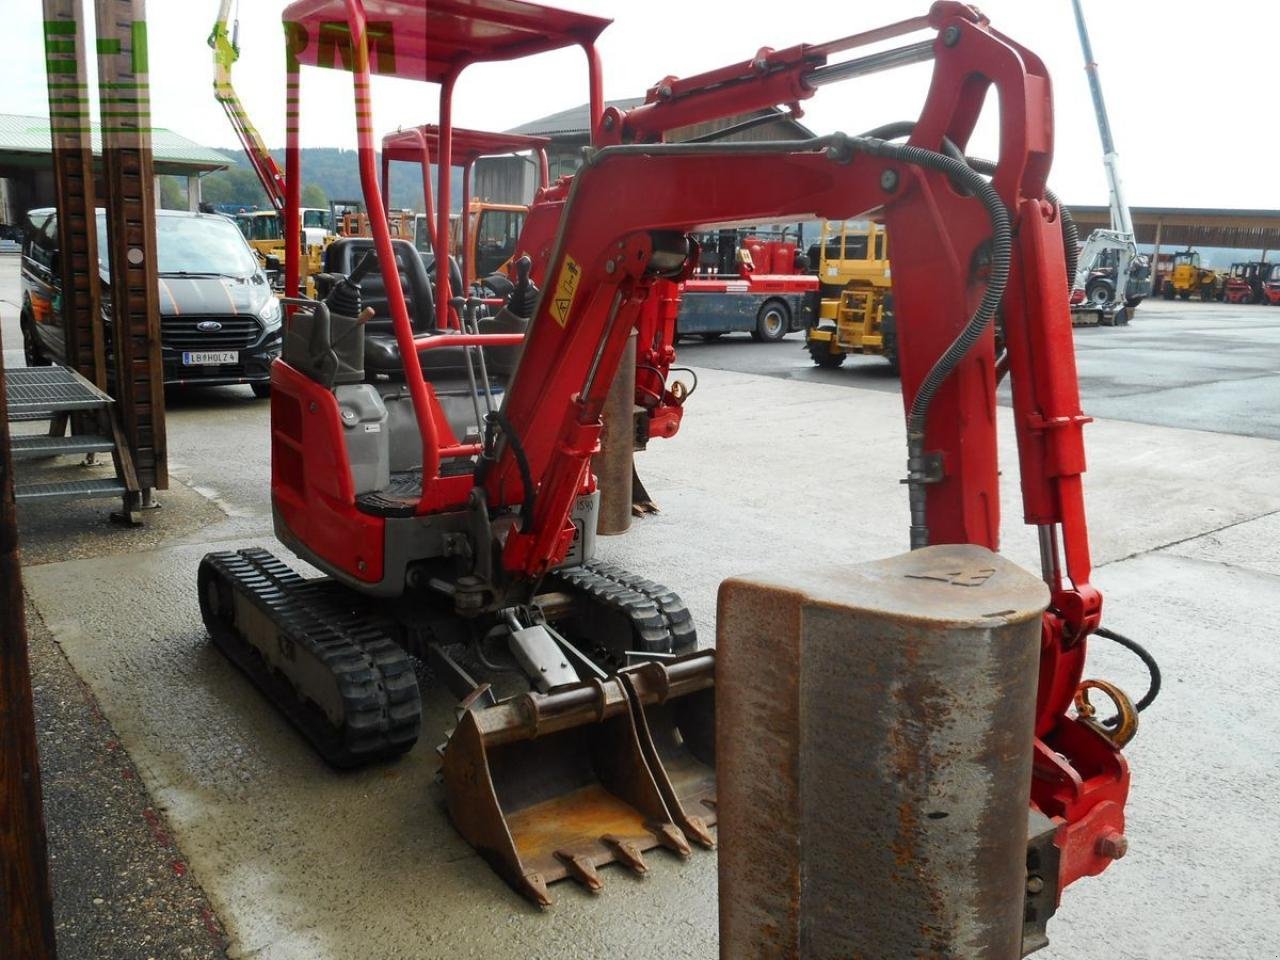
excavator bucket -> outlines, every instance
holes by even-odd
[[[647,871],[643,853],[660,846],[682,856],[690,856],[690,840],[710,846],[707,818],[694,811],[710,809],[704,801],[715,793],[712,767],[693,758],[688,744],[712,741],[713,727],[693,729],[704,710],[682,711],[679,701],[689,695],[692,703],[713,696],[713,655],[704,653],[541,694],[532,692],[491,706],[466,709],[444,750],[443,773],[448,808],[455,827],[514,889],[542,907],[551,903],[547,885],[570,876],[595,893],[604,887],[597,868],[616,861],[640,875]],[[677,776],[674,782],[663,765],[667,756],[676,763]]]
[[[631,696],[631,705],[641,744],[670,813],[688,839],[709,848],[716,844],[710,829],[716,822],[714,652],[708,650],[664,664],[649,662],[630,668],[619,675]]]

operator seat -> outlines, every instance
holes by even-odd
[[[349,275],[367,254],[374,258],[371,267],[359,281],[363,305],[374,309],[374,314],[365,327],[364,354],[366,379],[403,381],[405,376],[401,354],[394,333],[386,288],[372,238],[339,238],[325,252],[325,273]],[[406,239],[392,239],[402,289],[413,332],[417,335],[438,333],[435,303],[435,255],[420,252]],[[461,349],[446,347],[420,352],[419,358],[425,376],[433,381],[467,378],[465,358]],[[510,379],[520,355],[519,346],[485,347],[488,373],[503,385]],[[526,323],[518,327],[490,318],[480,318],[479,327],[482,333],[522,332]],[[455,258],[448,257],[451,294],[456,295],[464,291],[462,272]],[[513,287],[510,281],[503,277],[508,293]]]
[[[337,239],[325,252],[325,272],[349,275],[366,255],[373,257],[372,267],[359,281],[363,306],[374,309],[374,314],[365,327],[364,354],[366,377],[403,381],[404,368],[391,317],[388,294],[372,238],[358,237]],[[401,287],[413,332],[417,334],[436,333],[434,287],[427,265],[409,240],[392,239]],[[424,372],[429,377],[466,377],[466,370],[461,351],[447,349],[422,352],[420,356]],[[461,285],[461,273],[451,259],[451,283]]]

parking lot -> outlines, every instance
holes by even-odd
[[[451,722],[444,696],[434,695],[421,742],[401,763],[348,775],[333,774],[207,642],[194,594],[196,563],[209,550],[261,544],[287,556],[270,532],[268,402],[254,399],[246,386],[170,393],[168,418],[173,486],[141,530],[112,529],[99,502],[30,508],[21,518],[33,638],[69,662],[134,765],[179,857],[228,935],[231,956],[257,959],[414,956],[707,958],[716,952],[715,857],[700,850],[687,862],[655,854],[644,882],[611,867],[598,897],[565,883],[553,888],[556,906],[542,914],[516,898],[452,829],[444,816],[433,748]],[[1144,305],[1131,326],[1076,331],[1089,445],[1088,499],[1097,584],[1107,598],[1107,622],[1148,644],[1164,666],[1166,689],[1127,751],[1133,770],[1129,856],[1096,880],[1074,887],[1051,927],[1047,958],[1098,957],[1101,928],[1109,958],[1259,958],[1273,956],[1275,897],[1269,885],[1280,841],[1260,825],[1280,785],[1280,685],[1262,625],[1280,615],[1280,309],[1155,302]],[[906,549],[902,417],[896,382],[882,360],[853,358],[839,371],[816,370],[793,335],[776,345],[740,338],[682,345],[680,356],[702,379],[677,438],[654,442],[637,465],[663,511],[603,544],[604,555],[677,588],[691,605],[703,642],[714,639],[716,586],[726,576],[888,556]],[[1004,473],[1005,552],[1035,569],[1035,541],[1019,523],[1016,469]],[[16,257],[0,258],[0,307],[6,363],[18,363]],[[96,879],[100,922],[130,925],[130,879],[123,870]],[[1124,654],[1099,643],[1090,668],[1140,693],[1142,670]],[[55,835],[97,828],[101,809],[58,807],[81,822],[51,824]],[[1003,462],[1015,464],[1008,412],[1001,417]],[[200,931],[199,903],[172,900]],[[46,777],[75,789],[55,768]]]
[[[1077,363],[1086,412],[1096,417],[1280,440],[1280,308],[1149,299],[1140,306],[1135,322],[1126,327],[1085,327],[1076,329]],[[881,358],[850,356],[839,370],[823,370],[810,363],[802,348],[803,334],[793,334],[780,344],[757,344],[743,333],[712,342],[686,341],[681,346],[681,360],[697,366],[855,388],[898,392],[898,381]]]

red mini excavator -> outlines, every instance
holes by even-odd
[[[1051,907],[1066,884],[1103,869],[1119,848],[1129,776],[1120,748],[1132,729],[1133,706],[1109,684],[1123,722],[1111,727],[1093,717],[1082,676],[1088,637],[1100,630],[1101,596],[1092,585],[1082,494],[1083,437],[1068,304],[1063,211],[1046,188],[1053,141],[1050,82],[1040,59],[995,31],[973,7],[943,0],[924,16],[824,44],[760,50],[751,59],[687,79],[663,78],[632,111],[604,110],[595,41],[608,21],[517,0],[298,0],[286,10],[291,116],[298,110],[302,65],[353,71],[362,183],[374,233],[331,262],[347,266],[318,279],[319,300],[298,299],[298,220],[289,217],[289,331],[272,376],[272,500],[278,539],[326,576],[306,580],[260,549],[208,555],[200,567],[200,604],[212,637],[337,767],[403,754],[419,736],[419,691],[412,658],[422,658],[458,698],[458,722],[442,749],[447,806],[457,828],[519,892],[547,904],[547,883],[568,876],[597,889],[600,865],[614,861],[643,872],[645,850],[710,845],[714,823],[713,650],[698,650],[689,611],[672,590],[593,558],[597,490],[591,462],[600,442],[602,406],[632,331],[700,259],[690,234],[718,225],[875,216],[891,231],[907,441],[911,544],[999,544],[996,383],[1011,377],[1025,520],[1038,529],[1051,604],[1044,621],[1031,806],[1047,827],[1035,854]],[[409,244],[391,239],[375,166],[369,78],[381,74],[440,84],[438,236],[447,236],[453,88],[463,68],[573,45],[587,53],[593,146],[578,173],[538,192],[526,227],[550,236],[539,294],[524,262],[506,304],[490,316],[460,284],[454,267],[432,270]],[[866,133],[780,142],[664,144],[666,130],[803,100],[834,81],[932,59],[934,78],[918,120]],[[991,88],[998,94],[1000,149],[995,164],[968,159],[963,151]],[[289,206],[299,205],[298,131],[290,129],[286,173]],[[852,49],[923,31],[927,39],[850,58]]]

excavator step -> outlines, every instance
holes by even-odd
[[[392,638],[390,624],[376,614],[358,594],[327,578],[305,579],[263,549],[206,554],[198,573],[200,604],[205,623],[215,643],[295,725],[329,764],[337,768],[352,768],[403,754],[415,744],[421,728],[421,701],[411,658]]]

